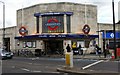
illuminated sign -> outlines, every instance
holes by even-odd
[[[74,34],[76,35],[72,34],[74,35],[70,34],[60,34],[56,35],[48,34],[44,34],[40,35],[31,35],[23,36],[25,37],[19,36],[15,37],[15,39],[18,39],[23,38],[30,39],[35,38],[33,39],[38,38],[84,38],[85,35],[81,34]],[[100,36],[96,35],[88,35],[88,38],[98,38]]]
[[[47,21],[49,22],[45,24],[48,28],[49,30],[53,31],[58,29],[58,27],[62,24],[60,23],[59,22],[56,18],[52,18]]]
[[[51,12],[41,13],[37,12],[39,13],[35,13],[34,16],[37,17],[42,16],[55,15],[65,15],[63,14],[69,15],[73,15],[73,12]]]
[[[108,32],[103,32],[102,37],[107,39],[111,39],[114,38],[114,34],[113,31],[106,31]],[[120,38],[120,31],[116,31],[115,35],[117,40],[118,39]]]

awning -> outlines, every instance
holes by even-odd
[[[18,36],[14,38],[17,39],[31,39],[44,38],[98,38],[100,36],[96,35],[91,35],[77,34],[40,34],[38,35],[32,35],[22,36]]]

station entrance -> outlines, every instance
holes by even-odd
[[[45,50],[47,54],[62,54],[64,50],[63,49],[63,40],[44,40],[45,46]]]
[[[10,51],[10,38],[4,38],[4,43],[5,49],[6,51]]]

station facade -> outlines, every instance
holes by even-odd
[[[89,47],[90,42],[94,43],[95,38],[98,38],[98,35],[96,34],[97,24],[97,7],[93,5],[78,4],[76,3],[60,2],[62,3],[52,3],[40,4],[25,8],[21,9],[17,11],[17,31],[15,32],[18,32],[15,38],[16,42],[16,49],[25,48],[32,49],[30,50],[38,49],[42,49],[46,51],[48,53],[53,53],[57,51],[55,50],[62,51],[66,51],[66,47],[68,43],[72,47],[78,47],[80,43],[82,46],[83,47]],[[85,20],[87,21],[85,24]],[[86,12],[85,10],[86,8]],[[86,18],[85,16],[86,14]]]
[[[112,24],[107,24],[97,23],[97,6],[93,5],[73,3],[65,2],[62,2],[58,3],[51,3],[39,4],[32,6],[24,8],[17,10],[17,26],[9,28],[6,28],[5,39],[8,38],[9,38],[10,45],[8,46],[10,50],[28,49],[34,51],[36,50],[34,49],[41,49],[45,51],[47,53],[53,54],[57,51],[63,52],[62,51],[66,52],[66,48],[67,44],[70,44],[71,48],[75,48],[79,46],[81,44],[82,47],[88,48],[88,50],[90,50],[90,46],[92,46],[97,43],[102,49],[104,45],[103,41],[104,37],[104,32],[99,32],[99,33],[96,31],[111,30],[112,30]],[[8,37],[7,33],[11,33],[10,34]],[[2,33],[1,35],[1,40],[2,38]],[[0,31],[2,32],[2,28]]]

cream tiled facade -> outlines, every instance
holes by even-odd
[[[74,3],[64,2],[60,2],[62,3],[50,3],[40,4],[25,8],[21,9],[17,11],[17,33],[19,31],[19,30],[22,24],[28,31],[28,34],[26,35],[33,35],[50,34],[84,34],[82,30],[85,24],[89,25],[90,29],[89,35],[97,35],[96,31],[97,27],[97,6],[93,5],[89,5]],[[42,29],[42,16],[39,16],[39,33],[35,33],[37,32],[36,29],[37,31],[36,22],[36,17],[33,15],[36,13],[43,13],[41,14],[50,13],[55,13],[53,12],[61,13],[66,12],[70,12],[74,13],[70,16],[70,23],[71,29],[70,33],[67,33],[67,15],[65,14],[63,15],[64,23],[64,32],[62,33],[44,33],[41,31],[45,29]],[[44,46],[41,46],[40,44],[45,42],[41,39],[36,39],[36,48],[30,48],[31,50],[34,49],[44,49]],[[69,42],[70,46],[72,41],[71,39],[61,39],[63,40],[63,48],[66,49],[66,46]],[[21,43],[25,40],[19,40],[20,44],[20,46],[15,48],[18,48],[16,49],[22,48],[20,47],[24,45]],[[92,40],[96,39],[94,37],[93,39],[89,39],[89,43]],[[18,33],[17,34],[17,36],[22,36]],[[83,40],[82,38],[82,42],[86,41],[85,40],[85,39]],[[65,42],[66,44],[65,46],[64,44]],[[78,40],[81,41],[81,39]],[[86,18],[84,17],[86,16]],[[76,40],[75,38],[74,40]],[[44,43],[43,45],[45,45]],[[86,15],[85,14],[86,12]],[[85,22],[86,21],[88,22]]]
[[[71,33],[83,33],[82,30],[82,29],[85,24],[85,6],[84,4],[70,3],[65,2],[61,3],[52,3],[40,4],[25,8],[21,9],[17,11],[17,25],[18,29],[16,30],[20,30],[19,29],[22,24],[22,12],[24,17],[23,20],[23,24],[28,30],[28,35],[35,34],[36,32],[36,19],[34,15],[34,13],[41,12],[39,13],[54,12],[73,12],[73,15],[71,17]],[[91,29],[89,34],[96,34],[96,30],[94,29],[97,29],[97,6],[93,5],[86,5],[87,22],[87,23],[90,27]],[[42,21],[40,16],[40,24],[39,29],[40,27],[40,33],[43,33],[41,32],[42,30]],[[67,15],[64,15],[65,20],[66,18],[65,16]],[[19,32],[17,35],[19,36]],[[65,31],[67,30],[65,29],[64,29]],[[23,13],[22,11],[23,9]],[[32,31],[31,29],[32,27]]]
[[[89,35],[98,35],[97,31],[104,30],[112,30],[112,24],[107,24],[97,23],[97,6],[93,5],[89,5],[74,3],[65,2],[62,2],[58,3],[51,3],[39,4],[32,6],[17,10],[17,26],[13,27],[10,27],[5,29],[6,33],[5,34],[5,38],[9,37],[10,39],[10,48],[11,50],[26,49],[34,50],[37,49],[45,49],[46,41],[50,40],[48,39],[43,39],[36,37],[31,39],[22,37],[19,33],[19,30],[21,26],[24,26],[28,32],[25,36],[31,36],[45,34],[53,34],[51,35],[57,34],[55,35],[64,34],[75,34],[84,35],[83,31],[82,30],[85,24],[89,25],[90,29]],[[52,13],[55,12],[71,12],[74,14],[70,15],[70,21],[71,29],[70,33],[67,33],[67,27],[66,22],[67,24],[66,14],[63,15],[64,23],[64,32],[62,33],[45,33],[41,32],[45,29],[42,29],[43,20],[41,15],[40,17],[39,15],[39,33],[35,33],[37,32],[36,21],[35,13],[39,13],[43,14],[48,13]],[[69,44],[73,44],[70,42],[75,41],[77,41],[79,43],[84,44],[83,46],[85,47],[85,41],[89,41],[89,44],[93,42],[95,40],[97,44],[98,42],[98,38],[92,38],[88,39],[80,38],[67,39],[61,38],[63,39],[59,38],[61,39],[53,39],[56,40],[62,40],[62,45],[63,49],[66,49],[66,45]],[[35,42],[36,47],[28,48],[29,47],[25,48],[24,46],[24,42],[27,41],[29,42],[28,45],[31,45],[30,41]],[[102,49],[103,44],[102,41],[103,43],[102,33],[99,32],[99,44]],[[2,28],[0,31],[1,32],[0,37],[0,43],[2,46]],[[120,25],[116,25],[116,29],[119,30],[119,27]],[[19,37],[21,39],[15,39],[15,37]],[[86,9],[86,13],[85,11]],[[86,19],[85,17],[86,15]]]

